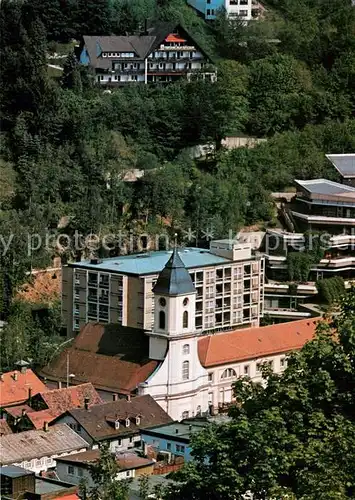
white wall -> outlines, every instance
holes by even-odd
[[[76,485],[79,485],[82,480],[86,480],[88,488],[92,488],[94,485],[91,475],[87,467],[81,464],[67,463],[59,461],[57,464],[56,471],[58,476],[61,481]],[[117,480],[127,479],[135,477],[135,469],[119,472],[117,476]]]
[[[126,450],[129,448],[134,447],[134,444],[140,442],[140,433],[136,433],[129,437],[124,437],[120,438],[116,437],[112,439],[108,439],[111,451],[119,451]],[[87,441],[92,449],[97,448],[98,446],[89,435],[81,426],[80,430],[77,426],[77,423],[75,419],[69,415],[65,415],[60,419],[58,419],[57,423],[64,423],[68,424],[72,429],[86,441]]]
[[[77,453],[86,451],[87,448],[81,448],[68,453],[55,454],[51,456],[46,456],[38,458],[34,458],[30,460],[19,463],[13,463],[12,465],[18,466],[34,472],[38,474],[49,469],[56,467],[56,458],[62,457]]]
[[[208,373],[212,375],[212,381],[210,382],[209,397],[212,395],[212,402],[213,406],[218,406],[219,403],[227,403],[231,401],[232,397],[232,385],[238,377],[245,376],[249,376],[253,382],[262,382],[263,380],[260,371],[257,371],[257,364],[260,363],[271,361],[273,362],[273,369],[274,373],[282,373],[286,366],[286,356],[278,354],[278,355],[243,361],[243,362],[227,364],[219,367],[214,367],[208,368]],[[236,377],[232,378],[221,378],[223,373],[231,367],[236,373]],[[244,373],[244,367],[248,367],[249,374]],[[281,360],[284,360],[284,368],[281,364]]]

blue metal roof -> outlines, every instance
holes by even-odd
[[[160,273],[167,263],[172,254],[172,250],[168,251],[158,251],[134,254],[104,259],[97,264],[91,263],[89,259],[70,264],[73,267],[93,269],[100,271],[113,272],[125,274],[143,275],[156,274]],[[225,264],[231,262],[229,259],[212,254],[209,250],[192,247],[187,247],[179,251],[179,255],[184,265],[188,269]]]

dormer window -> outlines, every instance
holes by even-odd
[[[128,418],[126,418],[125,422],[125,426],[128,427],[130,426],[130,419]]]
[[[138,427],[140,424],[140,419],[141,421],[140,416],[136,416],[135,421],[135,423]]]
[[[114,424],[115,426],[115,430],[118,430],[120,426],[120,424],[119,420],[116,420]]]

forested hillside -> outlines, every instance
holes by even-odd
[[[1,256],[1,269],[8,274],[6,287],[11,290],[24,279],[24,273],[31,266],[45,265],[50,254],[39,251],[29,256],[27,250],[27,233],[59,232],[58,223],[64,216],[69,223],[64,231],[101,234],[123,230],[180,233],[190,227],[200,232],[210,227],[216,237],[254,222],[273,223],[274,212],[269,197],[270,191],[289,187],[295,177],[333,176],[323,154],[355,151],[354,102],[355,98],[355,11],[349,0],[269,0],[265,19],[244,26],[237,21],[229,22],[221,15],[215,24],[208,25],[182,0],[3,0],[1,4],[1,49],[0,98],[1,102],[0,233],[5,239],[13,232],[14,237],[8,252]],[[78,65],[72,52],[66,60],[62,77],[52,78],[48,70],[47,54],[87,33],[103,34],[132,32],[141,28],[146,18],[152,23],[162,20],[176,20],[188,28],[214,60],[218,68],[218,82],[197,81],[161,86],[135,85],[106,93],[94,86],[91,73]],[[253,149],[241,149],[230,152],[220,149],[221,139],[229,132],[267,138],[266,142]],[[217,147],[215,156],[204,162],[194,162],[184,148],[213,141]],[[137,183],[124,183],[122,173],[132,168],[145,169],[145,176]]]

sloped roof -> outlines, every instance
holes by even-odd
[[[116,455],[116,460],[120,470],[125,470],[134,469],[150,465],[156,463],[152,460],[147,458],[139,457],[136,453],[130,452],[124,452]],[[66,463],[85,464],[91,464],[99,460],[100,456],[100,450],[96,449],[69,455],[58,460]]]
[[[0,419],[0,436],[6,435],[8,434],[12,434],[12,431],[7,422],[5,419]]]
[[[175,248],[171,256],[163,269],[160,273],[153,289],[153,293],[171,296],[181,295],[195,293],[196,291],[190,275],[180,257],[177,249]]]
[[[333,165],[338,171],[343,178],[351,178],[355,177],[355,153],[348,154],[330,154],[326,155],[327,158]]]
[[[125,394],[131,392],[153,372],[159,363],[149,359],[149,340],[142,330],[110,324],[104,325],[97,323],[88,323],[77,336],[72,347],[62,352],[55,358],[41,371],[41,375],[53,380],[65,381],[67,374],[67,353],[69,357],[70,372],[74,374],[76,383],[91,382],[95,388]]]
[[[82,438],[66,424],[57,424],[46,431],[42,430],[32,430],[14,434],[2,436],[0,443],[0,465],[8,465],[46,456],[51,456],[55,454],[67,453],[89,447],[88,443]]]
[[[48,408],[55,417],[71,408],[79,408],[84,406],[85,398],[89,399],[89,406],[103,403],[99,395],[91,383],[86,383],[66,388],[50,390],[39,394],[48,407]]]
[[[92,438],[98,441],[123,435],[138,433],[143,429],[157,425],[172,422],[172,419],[150,395],[131,397],[130,401],[123,399],[99,405],[95,405],[88,409],[74,409],[67,412],[81,425]],[[116,420],[120,420],[121,424],[117,430],[111,423]],[[122,422],[127,418],[131,419],[129,427],[125,427],[124,422]],[[138,426],[135,422],[135,416],[140,416],[140,422]]]
[[[314,318],[271,325],[263,327],[243,329],[223,334],[218,334],[201,338],[198,342],[198,353],[201,364],[205,367],[211,367],[230,363],[250,360],[281,353],[285,353],[300,349],[306,342],[312,339],[315,333],[317,324],[320,318]]]
[[[40,392],[44,392],[48,390],[41,380],[36,375],[31,369],[27,369],[22,373],[17,370],[9,372],[3,373],[0,380],[0,406],[7,406],[27,401],[29,394],[29,388],[32,392],[32,396]]]
[[[95,68],[104,69],[110,69],[112,66],[112,59],[99,57],[97,55],[97,43],[103,52],[134,52],[137,59],[144,59],[157,47],[164,41],[166,37],[176,30],[183,31],[192,40],[194,44],[207,58],[212,59],[199,46],[190,33],[188,33],[184,27],[175,22],[159,22],[147,30],[147,34],[140,35],[118,36],[83,36],[84,44],[88,52],[91,66]]]

